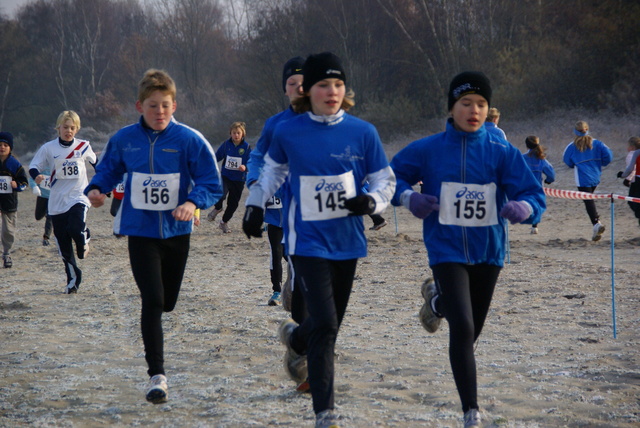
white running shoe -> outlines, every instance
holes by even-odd
[[[422,325],[429,333],[435,333],[438,329],[441,322],[442,318],[436,314],[431,306],[431,301],[438,293],[434,280],[432,278],[428,278],[422,285],[421,290],[422,295],[425,301],[419,313],[419,317]]]
[[[222,209],[219,210],[214,207],[208,214],[207,216],[207,220],[211,222],[215,221],[217,215],[223,211]]]
[[[478,409],[469,409],[464,415],[464,428],[479,427],[481,426],[481,415]]]
[[[318,413],[316,416],[315,428],[339,428],[338,422],[338,418],[332,409],[328,409]]]
[[[533,234],[538,234],[538,228],[536,227],[532,227],[530,233]]]
[[[601,238],[605,230],[605,226],[598,222],[593,226],[593,230],[592,241],[599,241]]]
[[[290,338],[293,331],[298,325],[293,319],[287,319],[280,324],[279,331],[279,336],[280,340],[287,348],[284,358],[284,364],[285,370],[290,378],[299,384],[305,381],[308,376],[307,359],[305,355],[298,354],[292,347],[290,342]]]
[[[168,388],[167,379],[165,375],[160,374],[152,376],[150,380],[148,389],[146,393],[146,400],[154,404],[159,404],[167,402],[168,396]]]

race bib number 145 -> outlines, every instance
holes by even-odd
[[[475,227],[490,226],[498,224],[496,201],[496,187],[495,183],[491,183],[482,185],[476,184],[467,184],[451,182],[443,182],[441,186],[439,220],[440,224],[455,225],[469,227]]]
[[[353,170],[339,175],[327,176],[300,176],[300,201],[302,220],[307,221],[315,221],[326,220],[348,216],[349,210],[344,207],[344,201],[356,196],[355,180],[353,175]]]

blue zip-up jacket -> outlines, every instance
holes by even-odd
[[[154,131],[144,125],[142,117],[138,123],[127,126],[116,133],[109,141],[96,167],[96,173],[85,190],[85,194],[95,187],[105,194],[114,189],[118,183],[124,182],[125,190],[120,211],[114,220],[114,234],[164,239],[191,233],[193,221],[176,221],[171,213],[172,209],[158,211],[134,208],[131,199],[133,174],[179,174],[179,189],[177,205],[190,201],[201,209],[207,209],[220,199],[222,192],[221,179],[213,149],[201,133],[173,119],[164,131]]]
[[[545,178],[544,182],[551,185],[555,180],[555,171],[551,163],[544,159],[539,159],[531,154],[530,150],[523,155],[525,161],[529,167],[532,172],[534,176],[538,181],[542,183],[542,177],[544,173]]]
[[[18,187],[9,193],[0,193],[0,211],[11,212],[17,211],[18,205],[18,198],[17,193],[22,191],[28,186],[28,179],[26,171],[18,159],[11,154],[7,158],[4,162],[0,162],[0,175],[10,177],[6,185],[10,187],[10,181],[16,181]]]
[[[297,115],[291,106],[289,108],[269,118],[265,123],[263,130],[254,150],[252,150],[248,162],[247,185],[248,189],[254,182],[258,180],[265,163],[264,158],[268,151],[271,144],[274,129],[276,125]],[[266,208],[264,216],[264,222],[279,227],[283,227],[283,212],[282,208]],[[287,202],[283,198],[284,194],[283,189],[287,185],[285,184],[274,194],[274,201],[280,201],[282,205]]]
[[[567,145],[563,154],[563,161],[568,167],[573,168],[577,187],[595,187],[600,183],[601,171],[602,167],[607,166],[612,160],[612,151],[601,141],[594,139],[592,141],[592,148],[581,153],[577,148],[573,142]]]
[[[524,201],[530,205],[533,211],[531,216],[523,223],[538,223],[546,207],[545,195],[541,186],[526,165],[521,153],[508,142],[489,133],[484,126],[472,134],[456,130],[449,118],[445,131],[413,142],[396,154],[390,163],[397,179],[397,185],[392,204],[399,206],[402,192],[412,191],[412,186],[422,181],[422,193],[436,196],[441,203],[442,211],[441,191],[444,182],[457,183],[458,188],[465,190],[465,184],[487,185],[496,184],[495,205],[498,214],[508,200]],[[439,223],[439,212],[435,211],[423,220],[423,237],[427,249],[430,266],[448,262],[468,264],[487,264],[503,266],[505,254],[505,232],[506,220],[498,215],[497,225],[471,227]],[[461,191],[456,194],[462,201],[462,216],[468,214],[465,203],[467,199],[473,201],[472,195]]]
[[[216,158],[218,161],[222,161],[221,175],[232,181],[240,181],[244,182],[246,179],[247,172],[236,169],[241,165],[247,165],[251,151],[249,144],[243,140],[237,147],[230,138],[221,144],[216,153]]]

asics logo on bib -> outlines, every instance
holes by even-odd
[[[62,165],[62,167],[71,166],[75,166],[77,165],[77,161],[73,161],[65,160]]]
[[[322,179],[315,187],[315,191],[318,191],[323,190],[328,192],[345,190],[344,189],[344,187],[343,182],[328,183],[325,179]]]
[[[153,177],[149,177],[143,182],[143,186],[148,186],[153,188],[166,187],[167,187],[167,183],[166,180],[155,180],[151,178]]]
[[[468,187],[464,187],[464,188],[458,191],[455,196],[459,199],[464,197],[464,199],[471,200],[483,200],[485,199],[484,192],[476,191],[468,191]]]

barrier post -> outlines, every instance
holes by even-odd
[[[396,206],[393,206],[394,215],[395,229],[395,234],[398,235],[398,224],[396,212]]]
[[[613,335],[614,339],[617,338],[616,314],[615,297],[615,269],[614,230],[615,225],[614,216],[614,199],[612,194],[611,197],[611,288],[612,310],[612,317]]]

